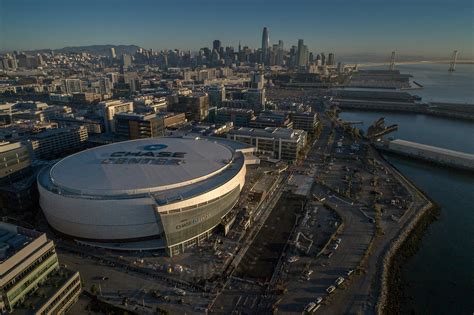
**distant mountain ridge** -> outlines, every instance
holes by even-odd
[[[140,47],[136,45],[90,45],[86,46],[82,46],[66,47],[58,49],[48,49],[32,50],[27,53],[43,53],[52,51],[56,53],[80,53],[85,52],[94,55],[109,55],[110,51],[110,48],[115,48],[115,52],[118,57],[124,54],[134,54]]]

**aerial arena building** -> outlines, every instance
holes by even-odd
[[[126,250],[166,249],[170,256],[179,254],[187,247],[209,236],[213,229],[222,224],[226,216],[237,202],[245,181],[246,165],[256,161],[251,154],[254,149],[232,141],[208,139],[163,137],[121,142],[90,149],[67,157],[50,167],[43,169],[38,176],[38,187],[40,195],[40,205],[51,227],[55,230],[83,242],[107,248]]]

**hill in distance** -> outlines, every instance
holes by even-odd
[[[132,55],[141,47],[134,45],[90,45],[88,46],[65,47],[60,49],[53,49],[53,52],[58,53],[80,53],[85,52],[94,55],[105,55],[105,56],[109,55],[110,48],[115,48],[116,55],[120,56],[124,54],[128,54]],[[28,51],[30,53],[39,53],[48,52],[52,49],[43,49],[39,50]]]

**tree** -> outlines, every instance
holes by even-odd
[[[92,285],[90,289],[91,293],[94,295],[96,295],[98,291],[98,288],[96,284],[92,284]]]

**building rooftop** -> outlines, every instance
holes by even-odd
[[[7,260],[18,252],[34,240],[34,237],[21,233],[21,229],[19,229],[15,226],[7,223],[0,222],[0,264]]]
[[[289,128],[271,127],[267,127],[263,129],[257,128],[239,127],[241,128],[230,130],[230,134],[244,135],[261,137],[266,138],[279,138],[287,140],[296,140],[302,135],[306,133],[305,131],[296,129]]]
[[[30,139],[34,140],[38,139],[42,139],[46,138],[59,134],[64,133],[68,133],[72,130],[75,130],[79,128],[83,128],[86,129],[82,126],[77,126],[79,127],[68,127],[56,128],[48,129],[44,131],[31,135]]]
[[[133,104],[133,101],[126,100],[122,100],[120,99],[118,100],[109,100],[100,102],[99,104],[106,107],[115,106],[126,105]]]
[[[11,143],[7,141],[0,141],[0,153],[4,153],[12,150],[20,148],[23,145],[19,142],[17,142]]]
[[[318,115],[317,114],[316,112],[312,112],[304,111],[305,112],[299,111],[294,111],[290,113],[294,116],[304,116],[311,117],[311,118]]]
[[[214,141],[207,141],[202,139],[162,137],[120,142],[102,146],[77,153],[62,160],[51,168],[48,175],[53,184],[64,193],[81,194],[93,196],[105,196],[134,195],[169,190],[192,185],[219,174],[231,164],[234,157],[233,150],[229,147]]]
[[[115,114],[115,118],[126,118],[132,120],[149,120],[157,117],[156,113],[141,114],[132,112],[121,112],[123,113],[119,113]]]
[[[252,109],[238,108],[220,107],[222,108],[218,108],[217,111],[218,113],[222,112],[227,113],[240,113],[253,114],[253,110]]]

